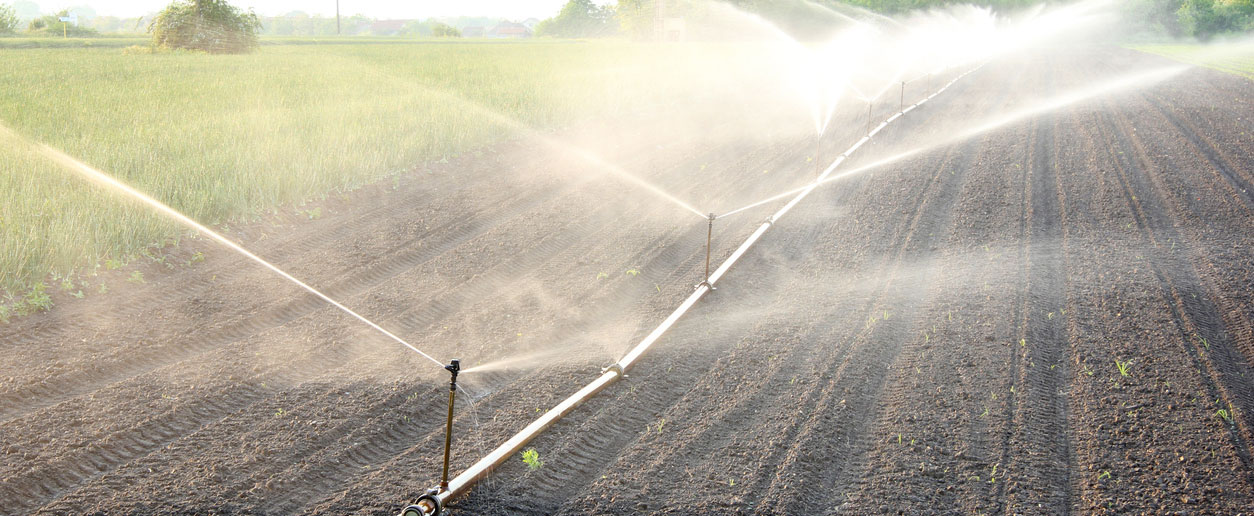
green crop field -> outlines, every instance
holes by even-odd
[[[1180,61],[1254,79],[1254,45],[1250,44],[1242,45],[1219,45],[1211,46],[1180,44],[1176,45],[1143,45],[1130,47],[1137,50],[1159,55]]]
[[[61,284],[102,264],[124,262],[150,246],[177,239],[183,230],[154,213],[84,182],[41,154],[33,143],[44,143],[137,187],[203,223],[214,224],[255,216],[267,210],[355,187],[516,134],[520,127],[552,127],[584,117],[612,114],[642,100],[646,78],[630,70],[656,62],[667,46],[607,42],[445,43],[419,42],[404,44],[267,45],[250,55],[130,54],[119,48],[0,48],[0,136],[0,304],[23,309],[22,298],[43,285]]]

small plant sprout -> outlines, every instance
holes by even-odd
[[[146,283],[144,279],[143,273],[140,271],[132,271],[127,281],[135,283]]]
[[[1130,377],[1130,367],[1131,361],[1123,361],[1115,360],[1116,365],[1121,376],[1126,377]]]
[[[280,408],[275,412],[275,417],[284,417],[287,413],[286,409]]]
[[[637,276],[641,273],[640,272],[639,270],[635,268],[632,268],[625,271],[625,275],[626,274],[633,277]]]
[[[1105,470],[1100,473],[1098,477],[1098,481],[1102,481],[1111,479],[1111,474],[1109,470]]]
[[[1022,347],[1026,347],[1026,340],[1025,338],[1021,338],[1019,341],[1020,346]]]
[[[204,261],[205,259],[203,252],[197,251],[192,257],[189,261],[189,264],[199,263]]]
[[[598,272],[597,276],[595,277],[599,280],[601,279],[605,279],[610,278],[608,274],[604,272]]]
[[[1216,411],[1216,415],[1225,421],[1230,424],[1233,422],[1232,414],[1228,409],[1221,408]]]
[[[539,458],[539,454],[535,448],[528,448],[523,452],[522,457],[523,462],[527,465],[529,469],[533,471],[537,470],[543,466],[544,462]]]
[[[666,424],[666,419],[662,418],[664,419],[660,419],[656,427],[656,429],[657,433],[661,433],[665,424]]]

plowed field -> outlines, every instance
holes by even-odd
[[[516,457],[452,506],[456,514],[613,514],[668,513],[872,514],[1249,513],[1254,501],[1254,81],[1196,68],[1166,82],[1070,105],[823,187],[782,220],[629,374],[532,443],[545,464],[534,471]],[[0,327],[0,514],[394,514],[438,480],[447,376],[435,366],[236,255],[199,240],[173,252],[190,267],[144,269],[146,279]],[[231,229],[227,235],[441,359],[461,357],[468,368],[522,355],[526,359],[463,374],[474,401],[458,410],[453,470],[461,470],[578,388],[660,322],[699,283],[704,264],[705,221],[523,139],[424,166],[403,178],[326,201],[317,220],[294,213]],[[561,133],[703,209],[731,209],[813,178],[811,138],[754,134],[745,127],[714,126],[698,134],[643,113],[643,120],[572,128]],[[1128,71],[1171,64],[1161,58],[1118,49],[1061,50],[988,64],[883,131],[847,165],[851,168],[951,132],[955,127]],[[716,222],[714,263],[726,257],[770,211],[765,207]],[[865,131],[866,113],[852,108],[823,142],[828,161]],[[883,102],[873,119],[890,116],[897,102]],[[912,82],[907,101],[925,92]]]

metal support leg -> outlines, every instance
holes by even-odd
[[[457,387],[456,383],[458,373],[460,369],[460,360],[454,359],[444,368],[451,373],[448,408],[448,414],[446,426],[446,436],[444,448],[444,452],[443,473],[441,478],[440,487],[441,491],[447,491],[449,486],[449,471],[452,427],[453,421],[455,396]]]
[[[712,238],[712,227],[714,222],[717,217],[713,212],[708,215],[707,238],[707,249],[705,265],[705,276],[703,282],[696,287],[706,286],[711,291],[716,289],[709,283],[710,271],[711,248]]]

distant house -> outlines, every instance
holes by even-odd
[[[534,18],[529,18],[520,23],[528,29],[534,31],[535,27],[539,24],[541,20]]]
[[[484,37],[484,28],[481,26],[469,26],[461,29],[461,33],[464,38],[480,38]]]
[[[394,36],[399,34],[403,31],[405,26],[410,20],[377,20],[372,23],[369,28],[369,32],[373,35],[380,36]]]
[[[531,30],[522,24],[513,22],[503,21],[490,30],[488,33],[488,38],[526,38],[532,35]]]

